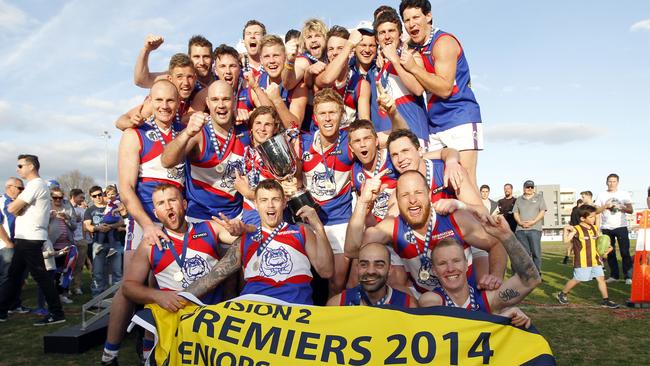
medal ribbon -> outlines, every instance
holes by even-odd
[[[216,133],[213,127],[211,117],[208,117],[208,121],[207,125],[210,133],[210,139],[213,144],[214,145],[218,160],[221,162],[230,143],[231,138],[233,133],[234,126],[229,129],[228,134],[222,147],[218,140]]]
[[[439,28],[434,28],[432,27],[428,38],[423,45],[413,44],[415,43],[409,43],[409,46],[414,49],[418,51],[420,51],[425,48],[432,42],[434,35],[438,30],[439,32]]]
[[[429,253],[430,249],[429,246],[432,233],[433,229],[433,221],[431,216],[428,224],[423,246],[423,251],[421,251],[417,242],[417,238],[414,244],[415,247],[422,266],[426,269],[431,267],[431,260],[429,257]],[[409,225],[409,236],[415,238],[415,234]]]
[[[467,310],[473,311],[477,311],[479,310],[479,306],[477,302],[475,297],[475,293],[473,287],[469,286],[469,298],[470,302],[469,307]],[[460,307],[453,301],[442,287],[440,287],[440,289],[445,299],[446,305],[446,306],[453,307]]]
[[[169,248],[176,262],[179,266],[182,272],[186,254],[187,249],[189,242],[189,234],[188,236],[190,230],[189,227],[187,231],[184,235],[183,241],[182,252],[180,256],[179,255],[176,250],[174,244],[173,239],[171,242],[169,246]],[[167,233],[166,228],[162,230],[169,236]]]
[[[323,163],[325,166],[325,173],[328,179],[331,179],[335,184],[334,177],[334,173],[336,162],[336,160],[333,165],[330,171],[327,160],[332,153],[336,152],[339,148],[341,140],[341,136],[339,131],[339,135],[337,141],[334,147],[330,152],[326,154],[323,148],[321,135],[319,132],[318,138],[321,151],[323,159]]]
[[[390,287],[387,287],[387,294],[376,303],[373,303],[369,298],[367,294],[364,290],[362,286],[363,285],[358,285],[357,287],[359,298],[359,305],[361,304],[361,300],[362,300],[369,306],[377,306],[384,305],[390,296],[391,295],[391,291]]]
[[[160,140],[163,147],[163,149],[166,145],[166,143],[164,139],[161,131],[158,126],[155,122],[154,117],[151,117],[151,118],[148,122],[152,127],[156,134],[158,139]],[[176,132],[173,127],[173,124],[170,128],[172,137],[173,140],[176,136]]]
[[[279,232],[284,227],[286,223],[285,222],[281,222],[269,235],[263,243],[261,243],[256,252],[258,256],[260,256],[268,245]],[[262,236],[262,228],[261,226],[257,228],[260,239]]]

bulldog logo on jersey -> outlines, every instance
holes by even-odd
[[[366,178],[363,172],[359,172],[356,177],[357,182],[361,183],[361,184],[365,182]]]
[[[177,180],[183,178],[184,174],[185,166],[184,164],[180,164],[176,166],[171,168],[167,168],[167,176],[170,180],[171,179]]]
[[[221,179],[220,187],[223,188],[230,188],[228,189],[234,188],[234,183],[236,176],[236,172],[238,171],[240,175],[244,175],[244,164],[243,160],[237,159],[232,161],[228,161]]]
[[[312,177],[311,188],[311,193],[317,196],[323,197],[334,196],[336,192],[336,188],[333,176],[329,178],[325,172],[315,172]]]
[[[210,269],[206,260],[197,254],[194,257],[186,259],[183,266],[182,271],[184,275],[183,277],[182,284],[183,288],[187,288],[191,283],[197,280],[202,277],[209,272]]]
[[[157,132],[154,130],[150,130],[145,133],[145,135],[150,141],[155,142],[159,140]]]
[[[293,268],[293,264],[288,251],[282,247],[275,249],[268,248],[262,253],[261,260],[260,273],[266,277],[272,277],[281,274],[290,274]]]
[[[307,152],[304,152],[302,156],[302,160],[306,162],[310,161],[312,158],[312,157],[311,153],[310,153],[306,151]]]
[[[404,234],[404,238],[407,242],[411,244],[415,244],[417,243],[415,235],[411,229]]]
[[[378,195],[374,203],[372,211],[373,215],[379,218],[383,218],[386,216],[388,209],[388,205],[390,194],[382,190]]]

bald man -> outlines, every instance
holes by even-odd
[[[488,234],[473,214],[466,210],[456,210],[451,213],[446,213],[450,207],[458,204],[447,199],[440,199],[436,205],[437,212],[432,209],[430,186],[425,177],[419,171],[411,170],[403,173],[398,179],[396,187],[396,195],[400,215],[396,217],[388,217],[374,227],[365,228],[366,204],[359,199],[348,224],[354,229],[348,229],[345,245],[345,255],[350,258],[357,258],[361,245],[367,243],[380,243],[393,246],[396,253],[402,258],[411,277],[416,296],[434,289],[440,284],[432,269],[431,253],[437,244],[444,238],[455,238],[462,243],[468,263],[467,277],[471,284],[476,284],[485,289],[495,289],[499,287],[505,271],[506,256],[497,252],[504,249],[498,239]],[[490,275],[485,275],[476,282],[472,264],[471,245],[495,254],[496,264],[490,267]],[[362,196],[370,194],[362,191]],[[364,190],[373,188],[366,186]]]
[[[235,188],[235,177],[244,174],[244,148],[250,143],[245,124],[235,126],[234,119],[235,102],[231,85],[219,79],[209,86],[206,101],[210,114],[196,113],[192,115],[186,128],[165,149],[162,156],[162,164],[166,167],[172,167],[188,159],[190,173],[186,191],[188,202],[187,216],[190,222],[210,220],[212,216],[220,217],[220,213],[230,218],[238,217],[242,213],[243,197]]]
[[[187,121],[189,108],[198,91],[195,87],[196,83],[196,72],[191,59],[186,54],[178,53],[171,57],[169,64],[167,75],[157,80],[167,80],[173,83],[177,90],[179,95],[179,99],[175,114],[177,121]],[[153,103],[149,96],[141,104],[133,108],[126,113],[119,117],[115,124],[118,129],[123,130],[140,126],[153,115]]]
[[[122,135],[118,152],[118,179],[121,199],[128,211],[127,232],[123,261],[124,271],[128,269],[138,244],[142,242],[160,245],[160,238],[166,238],[155,215],[151,196],[154,189],[162,183],[170,183],[182,189],[184,182],[184,165],[180,164],[169,168],[164,168],[161,163],[161,154],[166,145],[182,130],[183,126],[176,121],[176,113],[179,106],[179,93],[177,87],[171,82],[165,79],[154,82],[148,98],[151,103],[153,115],[139,127],[126,129]],[[102,361],[108,364],[116,359],[123,336],[134,308],[133,303],[125,298],[121,288],[112,299],[107,336]],[[92,233],[98,227],[90,225],[89,229]]]
[[[387,285],[388,275],[391,267],[390,254],[386,245],[379,243],[369,243],[362,246],[359,252],[359,259],[357,265],[358,279],[359,285],[355,287],[348,289],[333,297],[327,302],[327,306],[365,306],[392,305],[397,307],[412,308],[418,307],[418,303],[416,299],[407,293],[391,287]]]

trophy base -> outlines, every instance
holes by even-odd
[[[309,206],[315,209],[318,209],[318,206],[311,195],[309,191],[301,191],[296,194],[289,199],[287,203],[287,207],[289,211],[291,217],[294,221],[294,223],[301,222],[303,221],[295,214],[304,206]]]

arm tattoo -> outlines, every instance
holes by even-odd
[[[539,273],[534,264],[531,258],[517,239],[514,234],[510,234],[509,238],[503,241],[503,244],[511,261],[513,272],[520,277],[520,278],[524,283],[528,283],[530,281],[538,281],[540,277]]]
[[[499,290],[498,295],[501,300],[505,303],[506,303],[511,300],[515,299],[520,296],[520,293],[514,289],[508,288],[504,289],[506,290],[500,291]]]
[[[241,265],[240,248],[241,242],[241,238],[238,238],[231,246],[226,254],[209,273],[191,284],[185,291],[191,293],[197,297],[201,297],[212,290],[233,273],[237,271]]]

